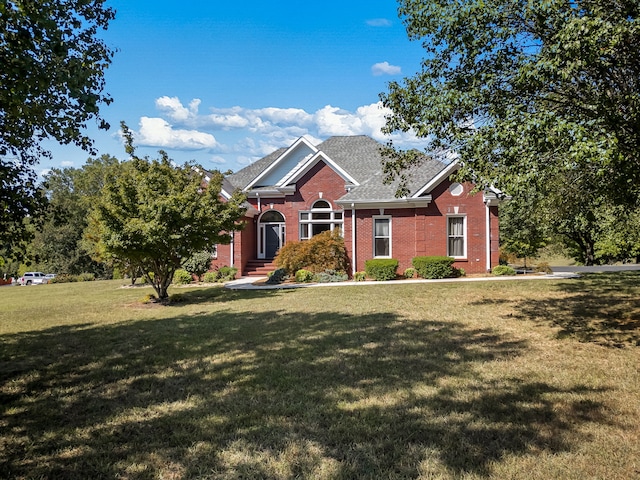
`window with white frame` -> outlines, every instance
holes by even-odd
[[[343,222],[343,210],[333,210],[330,203],[325,200],[318,200],[313,205],[311,210],[299,212],[300,240],[307,240],[313,236],[328,230],[332,231],[338,227],[342,232]]]
[[[391,257],[391,217],[387,216],[373,217],[373,232],[374,236],[373,243],[373,250],[374,257]]]
[[[448,249],[448,255],[455,258],[465,258],[467,254],[466,252],[467,248],[466,231],[466,216],[448,216],[447,221]]]

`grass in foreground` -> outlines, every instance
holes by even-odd
[[[277,291],[230,292],[217,288],[181,290],[187,302],[167,307],[140,305],[146,289],[119,289],[116,282],[0,288],[0,478],[123,478],[127,479],[240,478],[581,478],[624,479],[640,476],[640,347],[640,275],[600,274],[579,280],[358,286]]]

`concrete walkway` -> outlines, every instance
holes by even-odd
[[[551,274],[533,274],[510,276],[463,277],[459,278],[433,279],[417,279],[382,281],[364,281],[358,282],[352,281],[324,283],[293,284],[289,283],[273,285],[255,285],[254,282],[264,281],[268,277],[243,277],[234,281],[225,284],[225,288],[236,290],[258,290],[281,289],[309,288],[320,287],[333,287],[356,286],[397,284],[434,283],[459,282],[475,282],[525,280],[544,280],[557,279],[578,278],[580,274],[572,272],[555,272]]]

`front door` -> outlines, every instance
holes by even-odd
[[[274,258],[277,252],[281,246],[280,242],[281,234],[280,230],[282,226],[279,224],[265,224],[265,258],[269,259]]]
[[[259,221],[258,238],[258,247],[257,258],[262,259],[273,259],[276,255],[278,251],[285,243],[285,221],[284,217],[280,212],[273,210],[269,210],[262,215]]]

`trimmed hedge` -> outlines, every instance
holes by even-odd
[[[230,281],[234,280],[238,271],[237,267],[223,266],[218,269],[217,281],[223,282]]]
[[[416,273],[417,273],[415,268],[409,267],[404,271],[403,275],[405,279],[410,279],[415,277]]]
[[[179,269],[174,272],[173,279],[172,283],[180,285],[184,285],[189,284],[193,281],[192,275],[190,273],[183,269]]]
[[[516,275],[516,271],[511,267],[507,265],[496,265],[492,270],[492,274],[496,276],[511,275]]]
[[[397,259],[370,259],[365,262],[365,270],[366,276],[372,278],[377,281],[395,280],[397,275],[396,273],[399,263]]]
[[[203,276],[203,282],[206,283],[213,283],[217,282],[218,276],[218,272],[216,271],[209,271],[211,272],[206,272]]]
[[[299,269],[295,274],[295,281],[298,283],[309,283],[313,281],[314,279],[314,273],[308,270],[303,269]]]
[[[412,258],[412,264],[418,273],[419,276],[426,279],[435,279],[446,278],[455,276],[455,270],[452,266],[455,261],[454,258],[446,256],[421,256]]]

